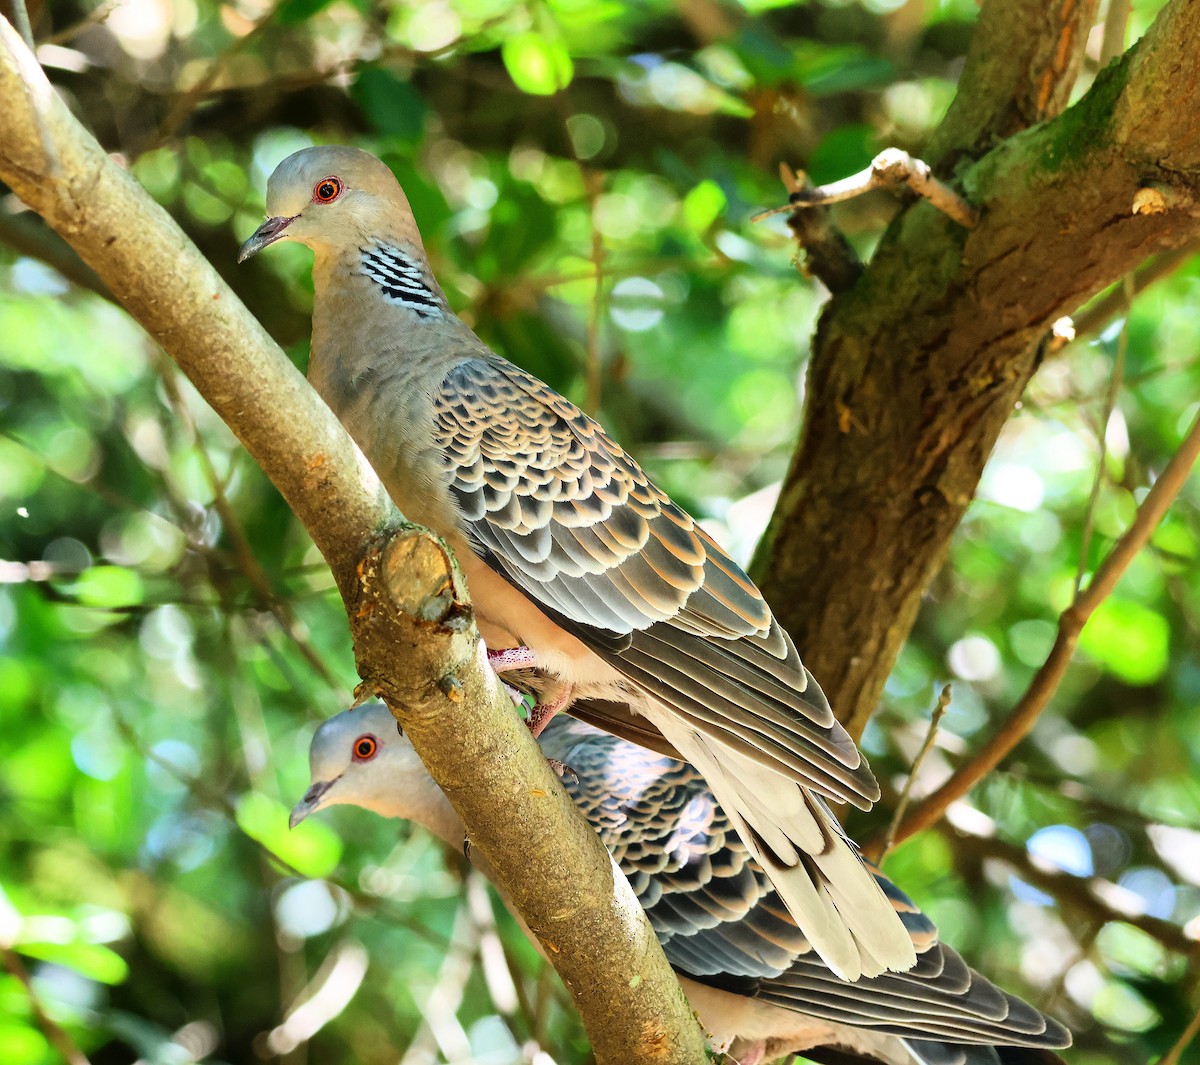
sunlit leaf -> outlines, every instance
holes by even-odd
[[[1168,663],[1170,626],[1162,615],[1135,602],[1111,597],[1095,611],[1080,637],[1080,648],[1102,663],[1114,674],[1128,683],[1138,685],[1151,683],[1162,675]]]
[[[564,45],[539,33],[529,32],[507,38],[502,45],[501,53],[504,64],[516,86],[524,92],[534,95],[551,95],[566,88],[572,80],[574,69],[572,60]]]
[[[288,826],[289,810],[260,793],[249,793],[240,799],[237,806],[237,822],[244,832],[303,875],[315,878],[327,877],[335,869],[342,853],[342,845],[338,836],[327,826],[310,818],[292,831]]]
[[[101,565],[91,567],[81,574],[73,587],[74,594],[81,604],[92,607],[111,608],[135,605],[143,600],[143,588],[140,575],[136,571],[122,567]]]
[[[28,957],[65,966],[92,980],[107,984],[117,984],[126,980],[129,973],[128,965],[120,955],[103,945],[82,942],[62,943],[22,943],[18,944],[20,952]]]

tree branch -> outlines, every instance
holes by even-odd
[[[920,803],[893,834],[897,843],[937,822],[952,802],[962,797],[1002,761],[1029,732],[1057,690],[1071,660],[1082,629],[1096,608],[1112,591],[1129,564],[1147,542],[1182,487],[1200,455],[1200,415],[1196,416],[1182,445],[1150,489],[1128,529],[1115,544],[1087,587],[1077,594],[1070,607],[1060,616],[1056,639],[1047,658],[1012,711],[987,744],[957,769],[944,784]]]
[[[978,858],[999,860],[1012,867],[1023,880],[1054,898],[1064,909],[1071,910],[1098,924],[1117,921],[1139,929],[1167,948],[1196,963],[1200,961],[1200,941],[1191,937],[1177,924],[1145,913],[1140,899],[1131,892],[1099,876],[1081,877],[1067,872],[1031,854],[1023,847],[957,825],[941,829],[955,851],[964,851]]]
[[[857,285],[828,302],[814,341],[803,434],[781,492],[780,503],[753,568],[777,613],[852,734],[861,734],[928,586],[976,489],[985,461],[1039,360],[1050,325],[1153,254],[1200,241],[1200,112],[1161,104],[1200,80],[1200,0],[1172,0],[1134,49],[1098,77],[1086,96],[1056,119],[1016,135],[959,175],[960,187],[983,214],[975,229],[964,230],[922,202],[907,208],[893,223]],[[1161,212],[1135,210],[1140,190],[1151,185],[1168,187]]]
[[[1097,17],[1098,0],[984,0],[959,82],[959,89],[944,120],[930,142],[925,155],[942,172],[960,156],[977,156],[1001,140],[1063,111],[1080,69],[1088,34]]]
[[[696,1063],[704,1056],[698,1027],[634,894],[548,768],[539,750],[484,661],[465,588],[444,546],[425,531],[407,525],[384,541],[378,533],[398,518],[375,476],[332,413],[171,219],[75,120],[7,21],[0,19],[0,95],[8,102],[0,117],[0,177],[66,239],[129,311],[172,356],[284,495],[330,565],[347,608],[363,682],[384,695],[435,779],[446,791],[506,893],[545,946],[582,1015],[599,1062]]]

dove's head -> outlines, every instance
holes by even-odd
[[[356,804],[388,817],[404,817],[428,824],[430,809],[448,805],[388,709],[382,703],[371,703],[342,712],[324,722],[314,735],[310,750],[311,786],[291,812],[290,823],[293,828],[314,811],[335,804]]]
[[[268,218],[242,246],[237,260],[241,262],[278,240],[296,240],[315,249],[336,249],[360,245],[367,239],[385,237],[422,247],[407,199],[394,175],[383,162],[367,152],[348,146],[317,146],[296,151],[279,164],[268,181],[266,204]]]

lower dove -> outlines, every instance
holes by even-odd
[[[631,883],[715,1050],[727,1051],[743,1065],[752,1065],[796,1052],[821,1061],[821,1047],[890,1065],[1062,1065],[1053,1049],[1070,1045],[1070,1035],[1063,1026],[968,968],[959,955],[938,941],[936,927],[875,867],[869,869],[919,956],[912,971],[842,981],[815,954],[808,939],[788,916],[761,867],[747,851],[705,782],[690,765],[648,751],[578,721],[557,717],[540,736],[545,753],[570,767],[562,781]],[[385,816],[414,820],[457,848],[463,841],[463,825],[384,706],[373,703],[337,714],[319,727],[310,750],[312,785],[290,815],[293,827],[314,811],[335,804],[355,804]]]
[[[868,808],[880,793],[874,777],[754,584],[690,516],[668,498],[599,424],[544,383],[489,349],[452,310],[432,273],[408,201],[391,171],[377,158],[352,147],[326,146],[303,149],[280,162],[267,184],[267,221],[243,244],[239,262],[280,240],[295,240],[313,249],[314,310],[309,379],[349,431],[404,515],[446,538],[466,575],[482,634],[495,668],[532,666],[558,679],[558,694],[530,719],[534,731],[575,697],[604,708],[594,723],[683,757],[704,775],[733,826],[820,957],[841,977],[907,970],[917,961],[910,939],[876,880],[844,838],[823,797]]]

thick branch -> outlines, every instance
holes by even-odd
[[[961,156],[976,156],[1002,139],[1063,112],[1079,72],[1089,31],[1096,19],[1100,0],[984,0],[959,82],[959,90],[941,126],[931,140],[925,156],[937,166]]]
[[[1200,240],[1200,111],[1160,104],[1200,83],[1200,0],[1174,0],[1135,49],[1100,76],[1084,99],[1056,119],[1011,138],[959,177],[965,193],[983,211],[979,225],[967,232],[922,203],[897,218],[856,287],[831,299],[813,344],[805,427],[756,569],[779,616],[845,723],[858,735],[875,705],[928,586],[974,493],[987,456],[1040,358],[1041,342],[1052,324],[1151,255]],[[1136,210],[1140,190],[1150,185],[1171,190],[1159,212]]]
[[[701,1036],[680,989],[630,888],[549,771],[538,748],[478,655],[479,644],[465,592],[441,543],[419,529],[405,528],[381,546],[376,534],[396,517],[375,476],[331,412],[175,224],[74,119],[6,20],[0,20],[0,178],[59,232],[141,324],[171,354],[282,492],[329,563],[347,606],[362,674],[403,719],[418,752],[455,804],[499,883],[541,938],[581,1012],[599,1062],[695,1063],[703,1058]]]

